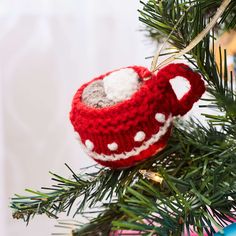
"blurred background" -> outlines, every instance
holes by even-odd
[[[151,43],[140,30],[142,27],[138,20],[138,14],[137,10],[140,6],[139,1],[78,0],[0,0],[0,7],[0,236],[31,236],[45,236],[57,231],[54,227],[56,222],[45,217],[36,217],[27,227],[22,221],[12,220],[11,211],[8,207],[10,198],[15,193],[23,193],[25,188],[40,189],[41,186],[50,186],[51,182],[48,172],[52,171],[64,176],[71,175],[63,164],[67,163],[77,173],[79,168],[94,164],[82,151],[76,140],[68,115],[72,98],[77,89],[85,82],[96,76],[113,69],[134,64],[150,67],[151,61],[144,58],[153,55],[156,45]],[[192,113],[199,114],[198,109],[196,105]],[[235,50],[230,60],[235,61]],[[224,37],[224,41],[229,42]]]
[[[71,175],[64,165],[66,161],[76,172],[80,168],[94,163],[81,151],[68,118],[72,97],[81,84],[100,74],[120,67],[137,64],[149,66],[151,60],[145,60],[146,56],[152,55],[155,49],[140,30],[140,24],[138,20],[138,13],[139,1],[131,1],[85,0],[0,0],[0,7],[0,132],[0,236],[31,236],[45,236],[57,231],[53,226],[56,222],[45,217],[36,217],[27,228],[24,222],[11,219],[11,211],[8,207],[10,198],[15,193],[23,194],[25,188],[38,189],[42,186],[50,186],[51,182],[48,171],[52,171],[65,176]]]

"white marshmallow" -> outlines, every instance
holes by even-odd
[[[129,98],[138,90],[139,86],[139,77],[138,75],[133,69],[129,68],[124,68],[126,69],[121,69],[112,73],[105,77],[103,79],[104,88],[107,98],[113,101],[118,102],[125,100]]]

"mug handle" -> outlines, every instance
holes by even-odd
[[[191,68],[186,65],[182,63],[173,64],[175,63],[173,63],[163,68],[158,72],[157,77],[168,82],[178,76],[179,76],[183,77],[189,81],[190,85],[190,89],[183,96],[179,101],[176,96],[175,94],[175,96],[177,100],[177,105],[175,101],[172,105],[173,110],[172,112],[174,116],[179,115],[183,115],[187,113],[192,107],[195,102],[199,100],[202,95],[205,91],[205,87],[204,82],[201,78],[200,74],[196,72],[194,72]],[[171,86],[170,82],[169,85]]]

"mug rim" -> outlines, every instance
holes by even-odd
[[[137,70],[137,66],[131,66],[127,67],[122,67],[122,68],[107,72],[106,74],[99,76],[84,84],[78,89],[74,97],[76,101],[76,108],[81,109],[86,112],[91,112],[99,114],[100,112],[104,114],[105,113],[111,113],[115,111],[115,110],[119,111],[120,110],[127,109],[132,106],[132,104],[139,102],[140,102],[140,98],[145,96],[145,95],[150,93],[150,84],[152,81],[153,77],[157,76],[151,72],[146,68],[144,67],[140,67],[144,69],[145,69],[148,75],[149,76],[141,76],[141,75]],[[95,81],[101,80],[110,74],[116,71],[117,71],[128,68],[129,68],[134,70],[138,75],[141,80],[141,85],[139,89],[133,93],[131,97],[129,98],[116,103],[116,104],[104,107],[98,108],[85,104],[82,100],[82,96],[84,89]],[[152,77],[148,80],[144,80],[148,77]]]

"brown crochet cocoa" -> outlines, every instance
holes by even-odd
[[[114,105],[117,103],[107,98],[104,88],[102,80],[97,80],[87,86],[84,90],[82,96],[82,102],[89,106],[96,108],[101,108]]]

